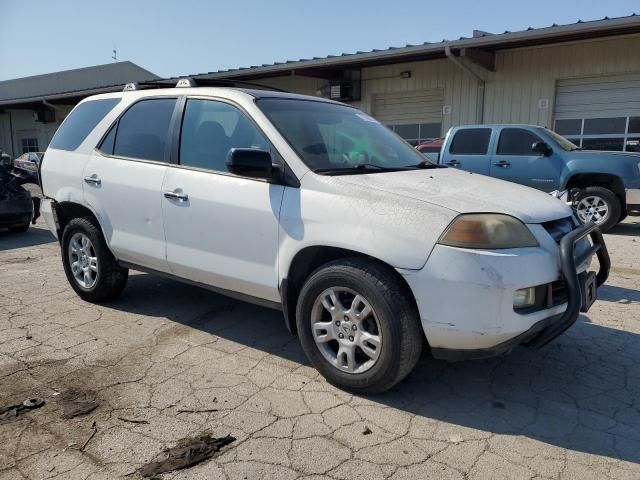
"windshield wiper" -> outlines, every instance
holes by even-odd
[[[412,167],[387,167],[376,164],[368,163],[359,163],[352,166],[342,167],[337,167],[319,168],[313,169],[313,173],[353,173],[363,171],[373,171],[386,172],[406,170]]]

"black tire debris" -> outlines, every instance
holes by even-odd
[[[233,442],[237,439],[230,435],[218,439],[207,434],[203,434],[195,437],[182,439],[174,447],[170,448],[165,451],[166,458],[160,461],[149,463],[138,469],[138,473],[145,477],[154,477],[159,474],[186,468],[190,467],[211,458],[225,446]]]
[[[45,404],[45,400],[34,398],[36,399],[25,399],[22,403],[0,407],[0,423],[13,420],[27,411],[39,408]]]

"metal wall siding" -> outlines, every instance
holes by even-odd
[[[498,52],[496,59],[496,72],[492,73],[487,84],[485,96],[485,123],[531,123],[552,127],[554,108],[560,112],[563,108],[562,104],[554,106],[557,83],[559,92],[569,80],[580,82],[579,77],[628,73],[640,73],[640,35],[631,35],[626,37],[577,42],[571,44],[517,49]],[[538,108],[539,99],[548,99],[548,108]]]
[[[587,117],[595,118],[600,117],[637,115],[640,110],[640,73],[619,75],[605,75],[563,80],[559,80],[557,84],[555,115],[555,119],[565,119]]]
[[[375,95],[397,92],[428,91],[443,91],[443,102],[440,107],[441,113],[443,105],[451,107],[451,114],[442,115],[443,135],[451,125],[475,122],[477,97],[477,82],[446,59],[421,62],[415,62],[384,66],[363,68],[362,73],[362,97],[361,108],[368,112],[373,114],[373,104]],[[411,71],[411,78],[403,79],[400,75],[402,71]]]

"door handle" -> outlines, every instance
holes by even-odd
[[[85,183],[92,185],[98,186],[101,185],[101,179],[95,174],[94,174],[90,176],[85,176],[84,179]]]
[[[183,193],[180,193],[176,191],[165,191],[163,195],[164,195],[165,198],[176,200],[183,202],[188,201],[188,195]]]
[[[509,162],[504,160],[500,160],[502,161],[495,162],[494,165],[497,166],[504,168],[508,167],[512,164]]]
[[[448,165],[451,166],[458,166],[462,163],[457,160],[451,160],[445,163]]]

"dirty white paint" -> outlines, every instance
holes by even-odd
[[[416,299],[426,335],[434,346],[453,348],[486,348],[527,330],[536,321],[558,312],[551,308],[519,320],[512,306],[514,289],[550,282],[558,278],[558,251],[547,233],[537,223],[569,216],[572,212],[564,203],[543,193],[511,183],[449,169],[430,169],[343,176],[322,176],[311,172],[257,107],[252,96],[242,91],[222,88],[205,88],[192,92],[199,97],[222,98],[238,103],[258,124],[301,182],[300,188],[284,187],[250,179],[204,171],[195,172],[176,165],[103,156],[94,147],[120,113],[139,98],[176,94],[174,90],[154,90],[102,95],[93,98],[122,97],[122,101],[104,118],[75,152],[48,149],[42,168],[44,194],[58,201],[74,201],[93,211],[116,258],[176,275],[182,278],[272,301],[279,300],[279,284],[288,277],[291,261],[305,246],[339,247],[368,255],[398,269],[406,278]],[[528,224],[539,240],[540,247],[494,251],[480,251],[438,246],[438,238],[458,214],[475,212],[491,212],[511,215]],[[190,196],[186,203],[173,204],[161,194],[167,190],[184,192]],[[86,185],[83,177],[102,178],[101,187]],[[49,205],[44,208],[45,221],[51,226]]]

